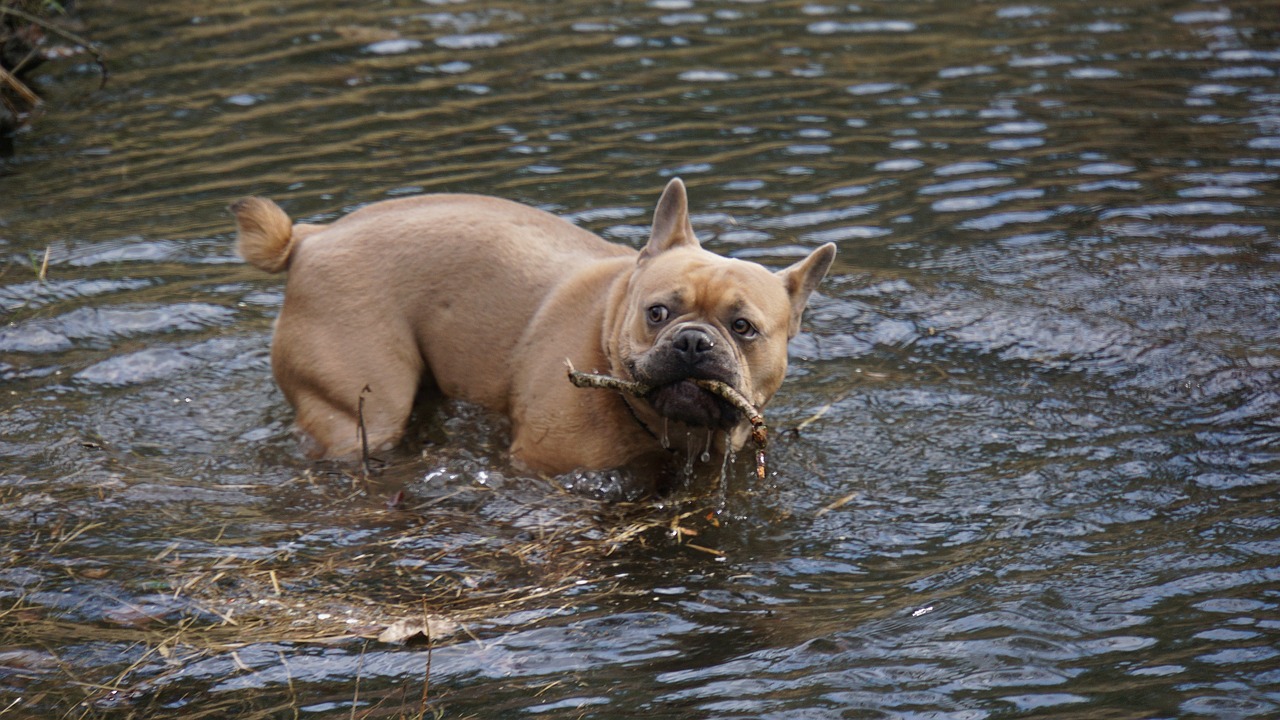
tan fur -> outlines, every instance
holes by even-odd
[[[672,423],[644,400],[627,400],[612,392],[572,387],[563,374],[566,357],[579,369],[606,371],[623,378],[666,352],[674,329],[689,321],[707,329],[720,345],[717,370],[761,407],[776,392],[786,371],[786,341],[797,332],[802,308],[835,256],[829,243],[792,267],[774,274],[758,264],[719,257],[700,248],[690,226],[684,185],[673,179],[657,206],[652,237],[642,252],[612,244],[555,216],[517,203],[476,195],[431,195],[377,202],[328,225],[290,225],[286,214],[270,200],[249,197],[231,206],[239,226],[239,248],[245,259],[267,272],[290,271],[272,348],[272,367],[313,456],[336,457],[357,453],[357,408],[364,387],[364,420],[372,448],[398,443],[421,381],[434,382],[446,395],[474,402],[512,417],[513,458],[531,469],[550,472],[613,467],[665,458],[660,433],[678,448],[712,445],[719,453],[745,442],[747,422],[720,429]],[[682,314],[659,332],[646,325],[645,314],[654,297],[674,294]],[[746,343],[729,332],[734,318],[745,314],[760,328],[759,338]]]
[[[293,245],[292,224],[287,215],[272,201],[259,197],[247,197],[236,202],[230,208],[236,217],[238,228],[238,242],[237,249],[242,258],[266,272],[277,273],[286,269]]]

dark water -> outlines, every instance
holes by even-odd
[[[1262,2],[634,2],[99,2],[82,2],[83,31],[106,47],[112,78],[103,91],[87,57],[49,65],[42,78],[48,109],[0,168],[0,717],[414,717],[422,709],[452,717],[722,718],[1263,717],[1280,713],[1280,6]],[[499,194],[565,214],[614,241],[640,243],[660,186],[677,174],[689,185],[698,231],[711,249],[777,266],[829,239],[842,251],[793,348],[791,376],[767,414],[779,433],[765,484],[739,466],[725,487],[638,506],[605,505],[508,468],[502,421],[454,404],[424,418],[425,454],[399,459],[371,483],[295,456],[289,410],[271,380],[266,350],[282,283],[237,263],[225,204],[247,193],[270,194],[298,218],[327,219],[381,197],[444,190]],[[439,615],[433,650],[367,640],[392,620]]]

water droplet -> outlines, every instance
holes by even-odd
[[[684,473],[686,479],[690,479],[693,475],[695,459],[694,446],[694,440],[691,434],[686,436],[686,445]]]

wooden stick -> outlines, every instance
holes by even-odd
[[[706,379],[692,379],[693,383],[705,390],[723,399],[744,415],[752,426],[751,436],[756,448],[756,474],[758,479],[763,480],[765,476],[765,450],[767,443],[767,429],[763,417],[757,408],[735,388],[721,381]],[[577,387],[607,389],[642,398],[655,389],[645,384],[601,374],[576,371],[570,360],[565,360],[569,380]]]
[[[370,473],[370,469],[367,431],[364,420],[364,411],[365,394],[371,392],[370,385],[365,385],[362,389],[358,397],[357,414],[357,435],[361,445],[361,466],[364,478],[367,480]]]
[[[43,285],[46,281],[51,252],[51,246],[47,246],[43,258],[38,274],[38,281]]]
[[[34,107],[40,103],[40,99],[38,95],[28,88],[29,87],[14,75],[0,65],[0,81],[7,85],[26,102],[28,106]]]
[[[566,359],[566,363],[569,380],[577,387],[584,388],[595,388],[615,390],[639,398],[647,395],[654,389],[647,385],[606,375],[576,371],[570,361]]]

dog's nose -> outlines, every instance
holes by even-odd
[[[715,342],[709,334],[699,328],[684,328],[679,331],[673,340],[672,347],[687,364],[695,365],[710,354],[711,350],[715,347]]]

